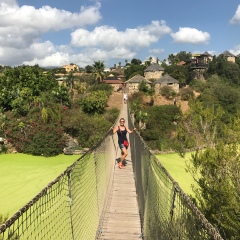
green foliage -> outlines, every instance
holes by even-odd
[[[178,80],[181,87],[186,85],[187,84],[192,80],[193,80],[195,75],[194,72],[190,71],[188,65],[181,66],[177,65],[171,65],[164,68],[164,74],[168,73],[170,75],[177,80]]]
[[[177,53],[176,57],[179,61],[183,61],[187,63],[190,63],[191,61],[192,54],[191,53],[187,53],[184,51],[179,51],[181,52]]]
[[[51,73],[44,74],[42,69],[37,66],[32,67],[28,66],[21,66],[19,67],[10,68],[4,71],[3,75],[0,76],[0,87],[1,91],[0,96],[0,106],[6,110],[10,110],[15,109],[15,113],[21,115],[26,115],[30,104],[34,97],[35,96],[39,96],[42,92],[46,91],[50,91],[58,85],[58,84],[54,77]]]
[[[239,84],[240,82],[240,68],[239,64],[230,62],[225,59],[224,57],[220,56],[218,58],[214,57],[212,61],[209,64],[208,71],[207,69],[207,74],[211,76],[211,75],[216,74],[223,78],[226,78],[230,84]]]
[[[70,134],[72,137],[77,138],[79,143],[81,147],[91,147],[95,144],[102,138],[103,138],[106,133],[112,125],[115,119],[111,119],[110,113],[116,112],[115,113],[116,115],[117,110],[115,109],[108,113],[107,112],[103,115],[89,115],[76,108],[77,109],[70,109],[66,110],[66,111],[63,118],[62,125],[64,128],[66,133]]]
[[[102,84],[95,84],[89,87],[88,90],[89,92],[100,91],[105,91],[107,93],[108,97],[110,96],[113,91],[113,87],[111,85],[104,83],[100,83]]]
[[[199,79],[195,79],[191,81],[189,85],[191,88],[198,92],[200,92],[204,91],[204,90],[206,87],[206,82]]]
[[[97,82],[102,82],[103,79],[105,74],[104,71],[105,67],[104,62],[100,61],[94,61],[94,63],[92,67],[93,67],[92,70],[93,73],[95,77],[95,80],[99,81]]]
[[[197,184],[193,189],[197,200],[196,202],[203,213],[211,223],[219,227],[220,232],[224,239],[239,239],[240,235],[240,227],[239,214],[240,210],[239,199],[240,187],[238,182],[240,177],[239,153],[240,117],[239,112],[229,125],[221,123],[221,117],[224,113],[220,108],[206,107],[200,102],[191,102],[190,107],[190,111],[183,117],[177,128],[178,152],[184,157],[184,152],[192,146],[194,146],[196,150],[192,155],[190,159],[191,164],[188,165],[188,169]]]
[[[138,86],[139,90],[140,91],[141,91],[145,93],[147,93],[149,88],[148,87],[146,81],[141,81],[139,84],[139,88]]]
[[[221,106],[223,109],[225,113],[222,117],[223,121],[225,122],[229,122],[229,119],[235,115],[237,111],[240,107],[240,95],[239,93],[240,89],[238,85],[234,86],[229,85],[228,81],[216,75],[212,75],[207,81],[205,85],[205,88],[201,94],[198,98],[198,100],[202,102],[204,106],[208,107],[213,106]]]
[[[139,85],[139,91],[140,91],[146,94],[147,95],[153,96],[151,95],[153,95],[155,91],[154,88],[148,86],[146,82],[147,81],[141,81]]]
[[[105,112],[104,115],[105,119],[112,123],[113,124],[114,124],[120,113],[120,110],[117,108],[111,108],[111,109]]]
[[[141,65],[141,61],[135,60],[133,59],[131,63],[131,64],[128,65],[126,69],[125,67],[124,74],[124,75],[127,80],[136,75],[139,74],[142,76],[144,75],[144,71],[146,67],[147,66]]]
[[[166,97],[167,99],[171,99],[175,96],[176,96],[177,93],[171,88],[173,87],[168,86],[164,86],[162,87],[161,87],[160,91],[162,96]]]
[[[138,59],[134,58],[131,60],[131,64],[136,65],[141,65],[142,61]]]
[[[146,129],[145,129],[141,131],[141,135],[147,143],[152,149],[156,149],[163,150],[170,149],[173,147],[172,140],[172,134],[175,130],[175,126],[174,122],[176,122],[181,113],[179,108],[173,105],[165,105],[161,106],[153,106],[144,110],[147,112],[148,116],[146,124]]]
[[[97,115],[91,116],[85,115],[81,120],[78,125],[78,129],[81,134],[79,134],[78,139],[79,144],[83,147],[91,147],[104,137],[106,133],[110,128],[113,124],[107,120],[102,116]]]
[[[108,96],[106,92],[107,91],[98,90],[100,91],[95,91],[86,97],[82,99],[81,104],[82,109],[85,113],[92,114],[96,114],[94,113],[101,114],[104,112],[108,100]]]
[[[63,152],[63,149],[65,145],[65,141],[64,132],[60,122],[51,122],[47,123],[43,121],[39,112],[37,112],[33,118],[24,117],[16,121],[16,119],[12,117],[11,113],[7,113],[7,119],[5,125],[7,130],[5,131],[6,137],[11,144],[13,144],[17,151],[21,153],[24,153],[41,156],[52,156],[57,155]]]
[[[188,88],[184,88],[180,89],[179,95],[180,95],[182,100],[186,101],[189,100],[194,97],[194,93],[191,87],[186,87]]]
[[[52,89],[51,94],[47,93],[47,94],[52,96],[52,101],[56,103],[58,103],[64,106],[70,106],[71,100],[70,102],[70,97],[68,91],[68,89],[63,85],[59,86],[57,86]]]

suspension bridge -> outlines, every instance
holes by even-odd
[[[212,225],[198,209],[152,153],[139,134],[135,132],[129,136],[130,144],[129,153],[126,159],[126,169],[119,169],[116,165],[121,153],[120,153],[117,141],[117,134],[113,135],[110,128],[103,139],[77,160],[53,181],[48,184],[43,190],[24,206],[0,227],[0,240],[46,240],[50,239],[63,240],[132,240],[136,239],[155,240],[209,240],[223,240],[216,228]],[[119,118],[124,117],[129,128],[133,129],[133,124],[126,104],[123,104]],[[114,125],[118,125],[118,119]]]

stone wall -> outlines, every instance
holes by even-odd
[[[154,71],[148,71],[150,72],[146,72],[145,71],[144,76],[147,80],[154,79],[158,79],[162,77],[163,73],[163,71],[156,71],[152,72]]]

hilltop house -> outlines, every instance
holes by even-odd
[[[147,80],[142,76],[139,74],[136,75],[130,79],[125,82],[125,85],[128,93],[132,93],[140,91],[139,90],[139,84],[143,81],[144,81],[150,89],[151,85],[151,82]]]
[[[79,71],[79,67],[75,64],[72,64],[68,65],[63,65],[62,68],[64,68],[67,73],[71,72],[72,71]]]
[[[233,54],[228,51],[224,51],[221,55],[220,53],[220,56],[224,56],[227,60],[227,61],[235,63],[236,58]]]
[[[177,94],[179,91],[179,84],[178,80],[175,79],[168,74],[166,74],[154,82],[155,86],[155,94],[160,94],[162,86],[163,88],[163,86],[167,86],[171,87]]]
[[[146,80],[155,79],[155,80],[159,78],[163,75],[164,69],[163,67],[156,63],[155,63],[151,65],[144,70],[144,76]]]

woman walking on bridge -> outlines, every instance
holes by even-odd
[[[119,162],[118,165],[120,169],[124,168],[123,162],[125,159],[128,153],[127,152],[128,144],[127,144],[123,144],[127,141],[127,143],[128,143],[127,134],[128,133],[132,133],[137,129],[135,128],[132,130],[128,130],[130,129],[126,126],[125,125],[125,120],[126,119],[122,118],[120,120],[120,125],[113,129],[113,134],[117,132],[118,136],[118,143],[121,150],[121,157]]]

